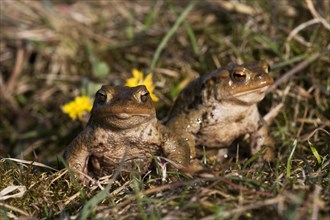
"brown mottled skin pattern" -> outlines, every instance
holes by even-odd
[[[268,73],[269,69],[268,64],[264,61],[247,63],[241,65],[235,64],[231,64],[216,70],[209,74],[200,77],[191,82],[179,95],[176,100],[165,123],[170,129],[180,133],[189,143],[192,157],[198,157],[202,155],[202,146],[205,146],[206,152],[210,159],[222,160],[221,149],[228,148],[237,140],[247,135],[250,135],[250,153],[254,154],[264,146],[269,147],[264,155],[265,160],[273,160],[273,141],[268,135],[267,127],[259,113],[256,105],[264,98],[266,89],[274,82]]]
[[[142,173],[146,172],[152,160],[153,155],[162,155],[175,162],[184,166],[189,164],[189,156],[190,158],[189,146],[181,139],[177,140],[175,135],[157,120],[154,106],[150,96],[145,86],[129,87],[117,86],[113,87],[109,86],[103,86],[96,94],[90,119],[86,128],[74,139],[65,152],[64,157],[68,165],[71,169],[95,176],[112,174],[119,166],[122,172],[138,171]]]

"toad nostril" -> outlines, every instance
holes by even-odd
[[[258,73],[260,74],[257,74],[255,78],[259,79],[262,78],[262,74]]]
[[[148,102],[147,101],[149,96],[149,92],[145,89],[146,90],[141,90],[136,94],[134,95],[134,99],[139,102],[142,103]]]
[[[141,94],[140,100],[144,103],[148,100],[148,97],[149,93],[144,93],[146,94]]]

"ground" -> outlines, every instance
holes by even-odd
[[[0,5],[0,117],[0,218],[30,217],[38,219],[68,218],[165,219],[329,219],[330,215],[330,69],[330,0],[281,1],[169,1],[85,1],[67,0],[55,1],[1,0]],[[160,100],[155,103],[159,119],[164,118],[179,91],[192,79],[231,62],[240,63],[264,59],[272,68],[271,75],[276,83],[259,106],[260,112],[271,119],[270,132],[275,141],[277,151],[275,163],[262,163],[257,157],[240,160],[233,159],[219,164],[206,163],[206,171],[190,176],[168,173],[169,178],[163,180],[161,174],[152,172],[142,176],[106,177],[93,184],[86,186],[80,185],[64,167],[62,157],[64,149],[86,124],[88,114],[74,120],[62,111],[62,106],[80,96],[92,97],[101,84],[123,85],[131,75],[132,69],[136,68],[145,74],[152,73],[155,94]]]

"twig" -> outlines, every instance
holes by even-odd
[[[71,203],[71,201],[72,201],[80,195],[80,192],[78,192],[76,193],[70,197],[65,199],[64,205],[66,206],[67,205]]]
[[[311,220],[318,219],[319,208],[320,204],[320,194],[322,189],[319,185],[315,185],[315,187],[313,195],[313,202],[311,218],[310,218]]]
[[[22,47],[22,42],[18,42],[17,45],[18,49],[16,57],[16,61],[14,69],[9,80],[8,81],[6,88],[7,91],[6,92],[7,94],[11,94],[17,81],[18,75],[21,73],[23,65],[24,57],[24,50]]]
[[[217,178],[216,178],[194,179],[189,181],[172,183],[153,188],[140,192],[140,196],[144,196],[163,191],[171,189],[175,189],[181,186],[190,185],[203,181],[212,181],[216,180],[220,182],[223,182],[231,186],[236,189],[243,191],[254,193],[265,196],[273,196],[273,194],[266,192],[261,192],[253,190],[251,190],[245,187],[236,184],[230,181],[226,178],[220,177]],[[129,197],[124,201],[116,206],[116,210],[117,208],[118,210],[127,205],[136,199],[136,195],[133,195]]]
[[[279,113],[281,109],[284,105],[283,103],[280,103],[277,105],[268,112],[263,118],[269,126],[269,123],[270,125],[273,120]]]
[[[294,36],[299,32],[309,26],[317,23],[319,23],[322,21],[318,18],[313,18],[315,19],[312,19],[299,25],[291,31],[289,35],[286,40],[287,42],[291,40],[293,37]]]
[[[2,201],[12,198],[19,198],[23,197],[26,191],[27,191],[26,186],[22,185],[10,185],[0,191],[0,200],[4,200]],[[19,191],[18,192],[14,193],[15,191]]]
[[[183,182],[179,182],[163,185],[140,192],[140,196],[144,196],[158,192],[165,191],[163,190],[175,189],[181,186],[190,185],[204,180],[199,179],[196,179],[192,180]],[[136,195],[131,195],[133,196],[130,196],[124,201],[116,206],[115,208],[118,210],[127,205],[136,199]]]
[[[273,195],[273,194],[266,192],[258,191],[249,189],[249,188],[236,184],[230,181],[229,179],[225,178],[221,178],[219,181],[223,182],[238,190],[245,192],[253,193],[258,194],[264,196],[272,197]]]
[[[235,214],[246,212],[246,211],[256,209],[261,207],[275,204],[283,202],[284,198],[283,196],[277,196],[277,197],[262,201],[260,201],[250,205],[240,207],[229,211],[225,211],[221,212],[219,217],[223,218],[227,218]],[[212,215],[201,219],[204,220],[208,220],[215,219],[215,217],[216,216]]]
[[[312,19],[299,25],[291,31],[289,35],[286,40],[285,46],[286,50],[286,56],[288,56],[290,50],[289,41],[294,37],[302,30],[311,25],[318,23],[322,23],[322,19],[320,18],[315,18],[313,19]],[[300,39],[298,41],[304,44],[308,47],[312,46],[311,45],[309,42],[305,42],[305,40],[301,37],[300,37],[296,39]]]
[[[248,188],[234,183],[229,180],[231,179],[220,177],[221,178],[217,177],[218,178],[211,178],[211,180],[217,180],[215,181],[206,188],[208,189],[212,189],[213,187],[218,186],[220,182],[222,182],[226,184],[231,186],[233,188],[242,191],[253,193],[265,196],[273,196],[273,194],[266,192],[261,192],[253,190],[251,190]],[[182,207],[178,210],[175,210],[166,215],[163,219],[173,219],[173,218],[177,212],[181,211],[186,208],[191,206],[193,202],[199,200],[200,196],[201,195],[196,195],[190,199],[190,202],[186,203],[186,205]],[[223,194],[220,194],[224,197],[227,197]],[[206,189],[202,189],[205,190],[207,190]]]
[[[320,52],[316,52],[318,53],[313,54],[310,56],[305,60],[300,63],[284,74],[282,77],[275,81],[275,82],[268,90],[268,92],[275,90],[279,85],[288,81],[290,77],[291,77],[295,74],[299,72],[305,68],[310,64],[314,62],[314,61],[320,57],[321,53]]]
[[[60,173],[59,174],[59,175],[50,182],[49,187],[51,185],[59,179],[69,171],[67,169],[63,169],[56,174]]]
[[[53,170],[54,171],[59,171],[56,169],[41,163],[34,161],[30,161],[24,160],[13,158],[2,158],[0,161],[4,161],[9,160],[24,164],[33,165],[33,166],[37,166]]]
[[[319,14],[316,10],[312,1],[313,0],[305,0],[305,2],[307,6],[314,18],[315,18],[319,19],[322,24],[326,29],[330,30],[330,25],[324,18],[319,15]]]
[[[320,130],[321,131],[325,132],[326,134],[330,136],[330,133],[328,131],[321,127],[318,127],[320,128],[316,128],[309,136],[308,134],[307,140],[310,145],[312,145],[311,141],[310,140],[310,139],[316,132]]]
[[[1,201],[0,203],[0,207],[1,207],[17,212],[25,216],[31,216],[30,214],[20,209],[10,205],[2,203]]]
[[[217,4],[228,11],[233,12],[231,11],[243,14],[251,15],[252,16],[256,15],[258,11],[254,8],[250,6],[240,3],[237,1],[230,2],[224,1],[217,1]]]

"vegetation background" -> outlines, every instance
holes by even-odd
[[[299,0],[181,1],[169,0],[165,1],[65,0],[0,0],[0,7],[0,173],[0,218],[32,217],[46,219],[72,217],[82,219],[90,218],[145,219],[329,219],[330,215],[330,136],[330,37],[330,0]],[[273,69],[272,73],[275,83],[266,98],[259,105],[261,112],[271,118],[270,131],[278,149],[276,164],[259,164],[254,158],[243,161],[232,160],[220,165],[207,164],[211,171],[194,177],[182,177],[178,182],[162,182],[160,176],[151,174],[141,177],[134,176],[115,180],[107,177],[88,187],[81,187],[64,168],[60,160],[65,147],[84,127],[88,114],[79,120],[73,120],[61,111],[61,107],[78,96],[84,95],[92,97],[101,84],[124,84],[135,67],[146,74],[153,73],[155,92],[159,99],[156,105],[160,119],[164,117],[178,92],[192,79],[231,62],[240,63],[262,59],[268,61]]]

